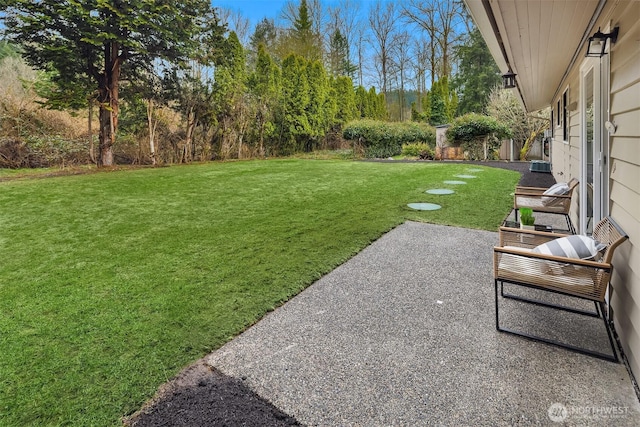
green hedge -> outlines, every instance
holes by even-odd
[[[474,113],[470,113],[456,118],[446,132],[446,136],[449,141],[460,143],[472,141],[485,136],[494,134],[499,139],[512,138],[512,131],[504,124],[492,117]]]
[[[411,144],[404,144],[402,147],[402,155],[412,157],[417,157],[421,159],[433,159],[435,152],[432,146],[428,144],[424,143],[415,143]]]
[[[470,160],[481,160],[485,159],[484,150],[484,144],[487,143],[487,158],[491,159],[496,157],[496,153],[500,146],[502,139],[511,138],[512,134],[511,129],[491,116],[487,116],[474,113],[470,113],[456,118],[446,133],[447,140],[461,145],[465,152],[466,157]]]
[[[435,147],[435,129],[427,124],[411,122],[396,123],[370,120],[358,120],[348,123],[343,130],[343,137],[348,140],[354,140],[358,141],[363,145],[365,157],[372,158],[385,158],[401,154],[403,144],[422,143],[428,144],[431,147]]]

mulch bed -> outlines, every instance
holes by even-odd
[[[296,419],[286,414],[250,390],[241,380],[227,376],[205,364],[202,360],[184,370],[175,378],[161,388],[156,397],[135,414],[122,420],[126,426],[139,427],[182,426],[188,427],[211,426],[301,426]]]

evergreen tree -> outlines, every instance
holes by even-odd
[[[256,24],[254,32],[249,39],[249,45],[247,59],[249,67],[254,68],[257,61],[259,46],[262,45],[266,52],[267,52],[271,55],[277,51],[279,33],[272,19],[265,18],[257,24]]]
[[[309,103],[306,109],[307,116],[310,128],[309,137],[304,148],[307,152],[317,148],[319,139],[324,136],[329,126],[329,118],[325,114],[326,100],[330,95],[327,75],[325,69],[319,61],[314,61],[306,66],[309,94]]]
[[[331,74],[335,77],[340,76],[346,76],[353,77],[358,67],[351,63],[349,56],[349,47],[347,39],[342,35],[339,29],[336,29],[330,39],[328,59]]]
[[[445,77],[434,83],[426,98],[429,105],[429,115],[428,119],[430,124],[434,126],[445,124],[451,122],[454,118],[457,107],[458,99],[456,94],[449,91],[448,79]]]
[[[274,132],[274,111],[278,103],[278,99],[280,80],[280,69],[274,62],[262,43],[258,48],[257,60],[255,70],[252,75],[249,83],[256,106],[255,115],[257,126],[257,136],[258,152],[260,156],[264,156],[269,152],[267,144]]]
[[[121,79],[130,79],[143,70],[149,71],[159,59],[175,63],[185,61],[197,49],[199,42],[196,36],[204,31],[204,22],[210,34],[220,34],[222,30],[208,0],[187,0],[180,2],[152,2],[140,0],[131,0],[126,2],[111,0],[81,0],[73,2],[6,0],[3,3],[5,31],[17,43],[22,46],[24,56],[31,66],[46,70],[55,70],[58,76],[55,82],[62,85],[77,82],[81,88],[86,78],[91,79],[97,92],[100,109],[99,165],[111,165],[113,161],[112,147],[115,142],[118,127],[119,93]]]
[[[498,68],[478,29],[474,28],[470,34],[468,42],[459,46],[456,51],[459,59],[457,75],[453,78],[452,85],[461,96],[458,108],[458,114],[462,115],[469,112],[484,113],[493,87],[501,83],[501,76]]]
[[[331,130],[337,126],[336,119],[338,109],[337,100],[337,95],[335,87],[335,79],[329,75],[327,80],[328,84],[328,95],[325,101],[324,105],[323,112],[327,126],[327,130]]]
[[[311,133],[311,129],[306,112],[309,102],[309,88],[305,69],[307,61],[298,55],[291,54],[285,58],[282,64],[282,86],[279,111],[277,123],[280,142],[279,150],[281,154],[291,154],[301,150]]]
[[[11,44],[5,40],[0,40],[0,62],[6,57],[12,57],[16,58],[20,56],[17,47]]]
[[[386,104],[386,99],[384,93],[381,92],[377,95],[375,88],[371,87],[368,92],[368,100],[366,108],[367,110],[367,115],[364,117],[379,120],[388,120],[388,114]]]
[[[368,111],[368,99],[367,92],[363,86],[358,86],[355,93],[356,101],[356,106],[358,110],[358,117],[363,118],[367,117]]]
[[[257,52],[260,45],[262,44],[269,53],[272,50],[277,40],[278,33],[273,20],[265,18],[257,24],[253,34],[250,38],[250,45],[253,51]]]
[[[308,5],[306,0],[301,0],[298,12],[293,23],[293,27],[289,32],[288,36],[284,38],[281,48],[285,50],[283,57],[289,53],[294,53],[304,58],[308,61],[322,60],[322,39],[318,32],[318,29],[313,28],[313,24],[309,15]]]
[[[366,107],[365,118],[379,119],[379,102],[378,95],[376,92],[374,87],[371,87],[367,94],[367,100]]]
[[[231,32],[227,40],[224,55],[224,60],[216,67],[214,77],[213,99],[218,125],[221,133],[220,138],[220,154],[222,158],[230,157],[235,151],[238,158],[242,157],[244,137],[247,122],[245,114],[244,95],[246,91],[246,83],[247,79],[245,66],[246,62],[244,51],[235,32]]]
[[[335,83],[334,85],[336,92],[337,109],[336,120],[338,124],[344,124],[354,119],[358,116],[358,112],[356,104],[356,99],[355,92],[353,88],[353,83],[350,77],[344,76],[340,76],[335,79]]]
[[[429,91],[428,96],[430,107],[429,122],[432,126],[436,126],[446,124],[448,120],[447,110],[444,97],[442,91],[441,86],[437,80]]]

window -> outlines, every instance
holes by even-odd
[[[554,130],[555,126],[554,125],[554,111],[555,110],[551,109],[551,113],[550,122],[551,123],[550,127],[551,137],[553,138],[555,133]]]
[[[562,96],[562,116],[563,136],[563,140],[569,142],[568,114],[568,89],[566,89]]]

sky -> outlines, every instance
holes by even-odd
[[[213,7],[220,7],[234,11],[239,11],[242,15],[250,20],[252,27],[264,18],[274,19],[277,22],[278,17],[284,6],[289,0],[212,0]],[[374,2],[374,0],[360,0],[361,10],[365,11],[368,10],[368,5]],[[339,0],[322,0],[321,3],[324,6],[333,6],[339,3]],[[295,4],[299,4],[299,0],[292,0]]]
[[[287,0],[212,0],[212,5],[216,7],[220,7],[239,12],[245,17],[249,19],[253,25],[261,21],[264,17],[276,19]]]

